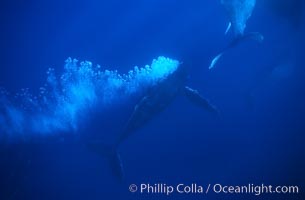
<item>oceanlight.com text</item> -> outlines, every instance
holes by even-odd
[[[129,187],[129,191],[133,193],[146,194],[159,194],[170,195],[175,193],[180,194],[207,194],[211,193],[220,194],[245,194],[258,196],[264,194],[299,194],[300,190],[299,186],[276,186],[264,184],[260,184],[254,185],[256,184],[236,185],[226,185],[217,183],[215,184],[205,184],[207,185],[195,183],[187,184],[180,183],[175,185],[164,183],[142,183],[140,184],[131,184]]]

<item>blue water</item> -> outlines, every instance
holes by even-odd
[[[0,4],[0,59],[0,199],[49,199],[224,199],[304,199],[305,177],[305,105],[304,18],[303,7],[296,6],[293,10],[287,6],[274,8],[258,0],[245,28],[245,33],[260,32],[264,37],[263,43],[247,39],[225,53],[213,69],[209,70],[210,61],[234,39],[234,31],[224,34],[228,23],[227,13],[219,1],[130,0],[98,1],[89,0],[85,1],[41,1],[3,0]],[[187,85],[199,91],[201,95],[217,108],[219,114],[215,115],[195,106],[184,96],[178,95],[169,106],[137,130],[118,147],[124,170],[124,180],[119,180],[113,174],[106,158],[88,148],[88,143],[94,140],[112,144],[123,130],[137,103],[156,86],[182,65],[187,68],[188,76]],[[129,185],[142,183],[175,185],[196,183],[206,188],[208,184],[239,185],[298,185],[301,194],[266,194],[259,196],[251,194],[173,194],[169,196],[162,194],[144,194],[129,192]]]

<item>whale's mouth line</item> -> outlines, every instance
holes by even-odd
[[[152,61],[151,65],[147,65],[140,68],[136,66],[126,74],[120,74],[115,70],[103,70],[101,66],[93,66],[91,62],[87,61],[80,62],[75,59],[68,58],[65,63],[64,72],[59,76],[56,75],[54,69],[49,69],[47,72],[46,84],[39,88],[39,94],[35,95],[31,94],[28,89],[24,89],[20,92],[12,96],[3,90],[0,94],[0,141],[4,136],[9,138],[20,137],[24,137],[24,134],[54,134],[58,131],[66,131],[77,130],[81,119],[86,116],[87,112],[92,109],[101,109],[112,106],[123,101],[127,101],[130,96],[141,92],[162,80],[177,70],[180,64],[179,61],[160,56]]]

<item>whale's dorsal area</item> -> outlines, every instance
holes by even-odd
[[[254,8],[256,3],[256,0],[221,0],[221,4],[225,7],[226,11],[231,24],[232,24],[232,29],[235,36],[242,36],[246,27],[246,23],[252,14]]]

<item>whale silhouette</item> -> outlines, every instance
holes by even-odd
[[[256,32],[245,33],[246,24],[248,20],[251,16],[256,4],[256,0],[221,0],[221,3],[224,7],[226,11],[229,22],[228,26],[225,32],[226,35],[231,29],[233,33],[233,39],[218,55],[213,58],[210,64],[209,69],[210,69],[214,68],[216,64],[223,55],[226,52],[230,49],[236,46],[242,42],[249,39],[255,40],[259,42],[262,42],[264,38],[263,37],[260,33]]]
[[[218,113],[216,107],[209,103],[209,101],[200,95],[198,91],[187,86],[186,87],[187,74],[184,66],[180,65],[175,72],[174,72],[165,79],[161,81],[147,92],[147,93],[136,105],[133,112],[130,117],[124,130],[119,136],[113,145],[104,144],[98,141],[93,142],[89,144],[89,147],[101,155],[107,157],[110,164],[111,169],[114,175],[121,180],[122,180],[124,176],[124,172],[123,167],[120,156],[118,152],[118,149],[121,143],[122,143],[141,128],[146,125],[149,121],[159,114],[169,106],[174,100],[177,96],[182,95],[186,97],[192,103],[212,113]]]

